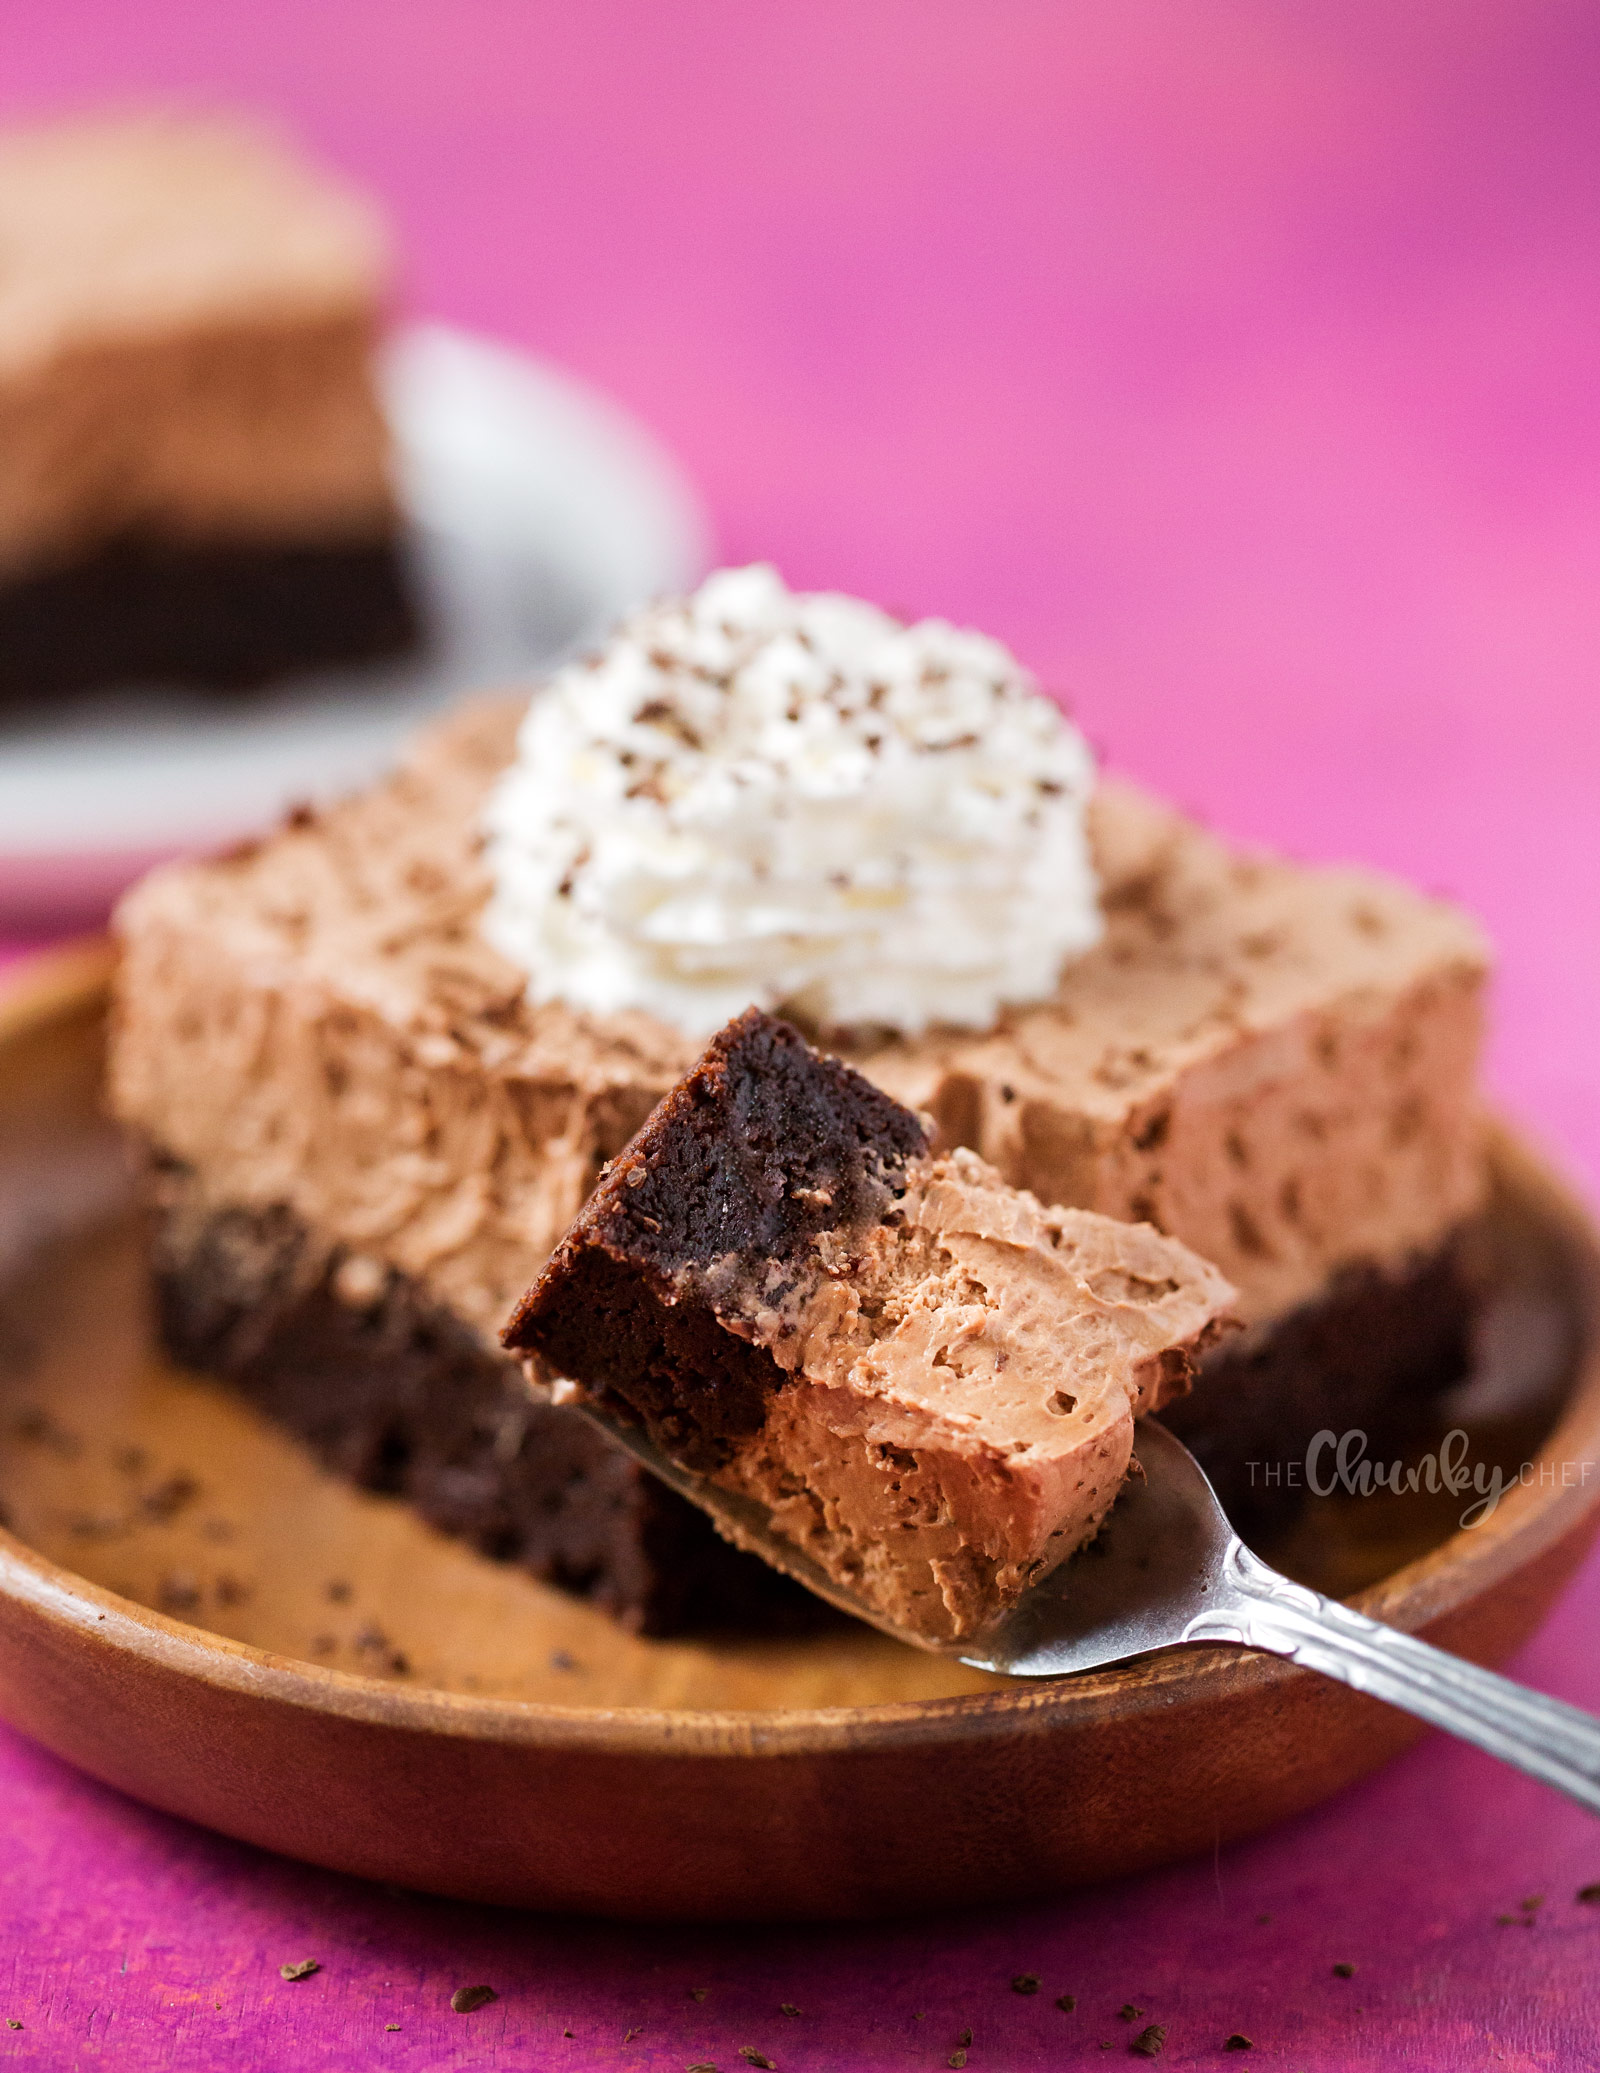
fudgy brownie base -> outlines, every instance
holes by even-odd
[[[1306,1500],[1306,1452],[1318,1431],[1364,1430],[1374,1459],[1391,1459],[1417,1436],[1433,1401],[1467,1374],[1478,1294],[1465,1271],[1459,1238],[1403,1275],[1389,1276],[1372,1267],[1346,1271],[1321,1300],[1289,1312],[1263,1339],[1226,1342],[1206,1357],[1190,1394],[1165,1407],[1161,1420],[1190,1448],[1205,1469],[1233,1523],[1247,1539],[1286,1527]]]
[[[725,1326],[714,1289],[720,1280],[793,1266],[820,1233],[874,1221],[890,1206],[907,1160],[927,1151],[927,1134],[918,1118],[838,1060],[813,1051],[792,1026],[752,1008],[722,1029],[614,1162],[501,1335],[507,1347],[535,1353],[555,1376],[581,1377],[594,1400],[629,1420],[641,1419],[674,1458],[699,1471],[721,1467],[733,1441],[760,1431],[771,1394],[788,1379],[771,1355]]]
[[[64,695],[101,685],[153,681],[220,690],[246,689],[297,671],[390,658],[417,645],[419,628],[396,541],[384,539],[336,546],[170,545],[124,541],[63,567],[0,586],[0,703],[12,704],[41,695]]]
[[[486,1349],[464,1325],[428,1302],[408,1279],[392,1272],[368,1287],[345,1255],[319,1246],[286,1207],[201,1209],[182,1166],[158,1162],[151,1175],[157,1212],[153,1248],[160,1329],[167,1350],[178,1363],[222,1379],[309,1446],[330,1469],[365,1488],[401,1495],[435,1526],[596,1603],[637,1631],[657,1635],[708,1628],[791,1629],[829,1615],[800,1587],[720,1540],[706,1518],[612,1446],[577,1411],[533,1402],[515,1361]]]

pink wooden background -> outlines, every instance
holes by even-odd
[[[1494,1084],[1582,1178],[1600,1177],[1600,719],[1600,422],[1594,363],[1600,320],[1600,18],[1585,0],[1207,0],[1040,0],[556,5],[548,0],[11,0],[1,29],[0,98],[18,109],[161,90],[266,106],[388,199],[410,252],[408,303],[543,351],[619,394],[674,444],[707,491],[726,558],[774,557],[789,577],[973,621],[1006,637],[1071,700],[1111,759],[1247,837],[1386,863],[1475,906],[1502,950]],[[1218,1859],[1044,1909],[845,1932],[661,1933],[501,1916],[382,1893],[270,1860],[136,1809],[0,1734],[0,2021],[0,2061],[42,2067],[739,2067],[747,2043],[792,2072],[940,2067],[969,2023],[972,2071],[1097,2064],[1129,1999],[1170,2028],[1165,2064],[1209,2064],[1235,2028],[1275,2067],[1573,2067],[1596,2062],[1600,1912],[1572,1900],[1600,1871],[1600,1829],[1540,1789],[1436,1741],[1315,1816]],[[1600,1707],[1600,1568],[1592,1568],[1517,1668],[1529,1681]],[[449,2013],[449,1990],[483,1979],[502,1999],[474,2016]],[[1536,1893],[1549,1896],[1531,1932],[1494,1920]],[[285,1987],[277,1964],[306,1954],[324,1971]],[[1050,1991],[1025,2001],[1005,1985],[1026,1968]]]

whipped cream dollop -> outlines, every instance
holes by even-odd
[[[565,668],[535,694],[520,732],[517,758],[491,795],[486,823],[493,890],[483,925],[492,944],[529,974],[529,997],[604,1012],[641,1008],[698,1037],[752,1004],[795,1013],[823,1030],[878,1027],[913,1035],[932,1024],[987,1028],[1003,1006],[1050,996],[1066,961],[1093,946],[1103,929],[1084,819],[1095,771],[1085,740],[1000,643],[935,620],[904,626],[873,606],[838,594],[792,594],[769,566],[714,573],[691,598],[655,604],[625,622],[598,656]]]

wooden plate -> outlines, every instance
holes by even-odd
[[[432,1534],[399,1505],[346,1490],[220,1390],[169,1369],[150,1350],[139,1234],[115,1137],[97,1110],[108,952],[96,944],[33,962],[0,993],[0,1506],[0,1712],[52,1750],[144,1801],[269,1848],[344,1871],[461,1897],[643,1919],[841,1917],[1033,1895],[1201,1851],[1302,1809],[1388,1758],[1417,1732],[1404,1717],[1289,1665],[1225,1650],[1187,1650],[1053,1687],[991,1680],[858,1629],[744,1642],[642,1642],[566,1598]],[[1600,1259],[1586,1215],[1525,1148],[1502,1136],[1494,1245],[1500,1282],[1484,1368],[1462,1408],[1475,1459],[1534,1464],[1481,1526],[1455,1530],[1463,1498],[1319,1500],[1280,1555],[1299,1573],[1480,1662],[1501,1660],[1533,1631],[1584,1552],[1600,1516],[1600,1364],[1595,1321]]]

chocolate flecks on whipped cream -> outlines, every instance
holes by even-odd
[[[774,1530],[901,1628],[940,1644],[983,1631],[1032,1583],[1092,1537],[1130,1470],[1134,1418],[1187,1389],[1194,1357],[1224,1328],[1235,1292],[1209,1263],[1151,1228],[1038,1204],[969,1152],[933,1157],[919,1119],[781,1023],[752,1009],[722,1032],[617,1161],[506,1329],[505,1342],[624,1418],[641,1420],[666,1452],[722,1487],[765,1505]]]
[[[528,974],[529,997],[601,1012],[640,1008],[699,1038],[750,1003],[785,1010],[823,1030],[876,1028],[913,1036],[933,1024],[987,1029],[1004,1005],[1050,998],[1066,963],[1097,943],[1103,930],[1084,819],[1095,771],[1083,737],[999,643],[935,620],[909,626],[845,595],[791,593],[767,565],[713,574],[691,598],[653,605],[626,622],[599,656],[565,669],[533,697],[514,762],[491,797],[486,821],[494,889],[484,922],[491,943]]]

